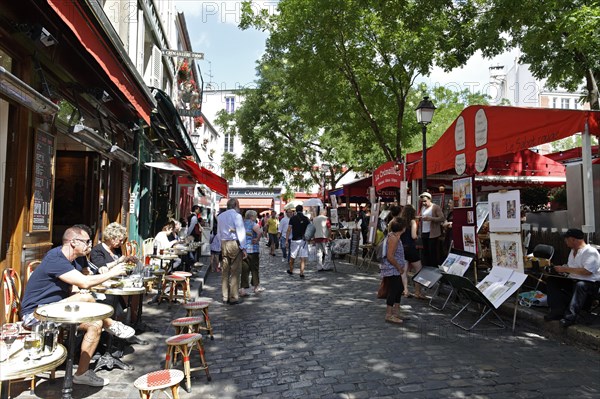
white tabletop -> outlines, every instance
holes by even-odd
[[[41,321],[49,321],[61,323],[76,324],[104,319],[111,316],[114,312],[113,308],[106,304],[90,302],[67,302],[65,301],[41,306],[36,309],[34,316]],[[69,311],[67,306],[70,306],[71,310]]]
[[[55,369],[65,361],[67,354],[66,348],[59,343],[53,353],[47,356],[41,357],[40,359],[25,361],[27,355],[26,351],[21,350],[5,361],[0,363],[0,381],[3,381],[23,378],[47,371]]]

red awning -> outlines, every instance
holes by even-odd
[[[241,198],[237,197],[241,209],[251,209],[255,210],[264,209],[271,209],[273,200],[272,198]],[[226,208],[228,199],[226,198],[222,198],[219,203],[219,208]]]
[[[95,28],[94,24],[88,17],[83,7],[82,2],[75,1],[53,0],[48,0],[48,4],[51,6],[79,40],[81,44],[96,61],[100,67],[106,74],[134,108],[142,119],[148,124],[150,124],[150,115],[151,111],[154,106],[150,100],[148,100],[142,91],[137,89],[137,85],[127,73],[121,62],[114,51],[112,51],[112,46],[103,39],[103,35]]]
[[[475,167],[476,160],[489,159],[506,154],[515,153],[525,149],[564,138],[585,130],[586,123],[591,134],[600,136],[600,112],[556,109],[525,108],[498,106],[471,106],[464,109],[459,116],[433,146],[427,150],[427,175],[454,170],[456,165],[464,165],[467,174],[477,174]],[[421,160],[411,165],[411,180],[420,179],[422,174]],[[419,152],[406,156],[410,161]]]
[[[365,199],[369,197],[369,187],[373,185],[373,178],[369,176],[344,185],[343,186],[344,196],[349,197],[356,197],[365,198]],[[376,190],[376,197],[392,198],[396,198],[398,194],[396,190],[388,188],[389,189],[384,189]]]
[[[397,165],[400,166],[399,170],[396,170],[397,166],[395,161],[388,161],[377,168],[373,174],[373,183],[377,191],[386,188],[394,188],[398,189],[403,178],[403,165]]]
[[[207,169],[198,165],[196,162],[186,159],[170,159],[170,162],[185,169],[201,184],[205,184],[208,188],[222,196],[227,197],[228,195],[228,184],[227,180]]]

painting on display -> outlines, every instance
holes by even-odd
[[[476,252],[475,228],[476,226],[463,226],[462,229],[463,245],[464,251],[469,252],[475,254]]]
[[[520,207],[520,194],[519,190],[508,191],[488,194],[489,210],[489,227],[491,232],[521,232]]]
[[[453,180],[453,192],[454,208],[468,208],[473,207],[473,196],[472,177],[462,178]]]
[[[520,233],[503,234],[499,233],[490,233],[490,245],[492,253],[492,265],[509,269],[524,273],[524,266],[523,253]]]

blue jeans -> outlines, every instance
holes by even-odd
[[[287,260],[289,261],[290,255],[287,250],[286,245],[286,240],[289,244],[289,240],[287,240],[283,236],[281,237],[280,238],[280,247],[282,250],[282,257]]]

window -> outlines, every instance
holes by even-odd
[[[225,133],[224,136],[224,152],[233,152],[233,142],[234,138],[232,134],[228,133]]]
[[[569,109],[570,107],[570,99],[568,98],[562,98],[561,101],[561,108],[564,109]]]
[[[557,108],[557,99],[556,97],[552,97],[552,108]]]
[[[227,97],[225,98],[226,104],[226,112],[230,114],[233,114],[235,111],[235,97]]]

